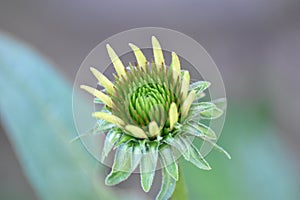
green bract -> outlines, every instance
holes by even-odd
[[[209,170],[210,167],[196,147],[192,143],[192,138],[196,137],[209,142],[218,150],[226,154],[230,158],[229,154],[215,143],[217,136],[211,128],[202,123],[200,119],[213,119],[222,115],[223,111],[217,107],[214,103],[201,101],[205,90],[210,86],[210,82],[200,81],[190,84],[190,76],[188,71],[181,70],[178,56],[173,52],[170,67],[166,67],[160,44],[156,38],[152,37],[154,61],[149,63],[139,48],[133,44],[129,44],[135,54],[137,61],[136,65],[131,65],[126,69],[117,55],[111,47],[107,45],[108,52],[117,73],[113,83],[93,67],[91,71],[104,89],[100,90],[84,85],[80,87],[95,96],[95,103],[103,105],[103,109],[92,114],[99,120],[94,131],[106,134],[102,156],[102,163],[112,149],[116,148],[115,158],[111,173],[106,178],[106,185],[115,185],[127,179],[136,168],[140,165],[141,183],[142,187],[146,193],[150,190],[158,163],[162,166],[163,173],[161,190],[156,199],[168,199],[172,194],[179,176],[176,158],[181,155],[200,169]]]

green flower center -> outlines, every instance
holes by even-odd
[[[162,123],[164,123],[166,112],[169,108],[171,102],[172,96],[170,90],[164,86],[159,84],[154,83],[150,83],[142,86],[136,89],[131,96],[130,101],[131,106],[130,107],[130,113],[132,118],[134,118],[136,123],[146,126],[152,121],[156,121]]]
[[[153,121],[155,121],[159,127],[169,128],[169,118],[168,113],[171,103],[174,102],[180,107],[180,86],[180,82],[173,80],[171,72],[168,68],[164,66],[159,70],[155,67],[146,66],[145,70],[140,67],[133,68],[131,65],[131,69],[127,74],[127,79],[116,79],[115,82],[116,93],[112,97],[115,107],[112,108],[112,113],[122,119],[128,124],[135,124],[142,128],[146,131],[149,124]]]

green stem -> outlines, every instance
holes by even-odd
[[[183,174],[181,170],[180,169],[182,168],[177,169],[179,170],[179,179],[176,184],[175,190],[171,198],[171,200],[188,200],[188,195],[187,188],[185,183]]]

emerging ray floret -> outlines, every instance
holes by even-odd
[[[142,188],[147,192],[150,190],[158,162],[162,167],[162,187],[156,199],[168,199],[173,193],[178,176],[177,158],[179,154],[199,168],[206,170],[212,169],[192,142],[193,136],[207,142],[230,158],[229,154],[215,142],[217,137],[214,131],[201,121],[217,118],[224,112],[213,103],[201,101],[205,90],[210,86],[210,82],[200,81],[190,84],[190,72],[180,68],[180,61],[176,53],[172,52],[172,59],[170,67],[166,66],[161,46],[157,38],[153,36],[152,41],[154,60],[150,63],[139,48],[134,44],[128,43],[136,58],[136,65],[129,64],[129,69],[125,68],[122,62],[110,45],[106,46],[110,58],[117,74],[113,83],[95,68],[89,68],[104,90],[99,90],[83,84],[81,88],[96,97],[94,102],[103,105],[102,109],[91,114],[97,119],[97,126],[94,131],[101,133],[107,133],[102,154],[102,163],[112,149],[116,148],[115,158],[111,173],[106,178],[106,185],[115,185],[127,179],[139,164]]]

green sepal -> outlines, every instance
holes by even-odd
[[[210,170],[211,168],[207,162],[200,153],[197,149],[193,144],[191,144],[190,149],[190,159],[187,161],[189,161],[195,165],[197,167],[204,170]]]
[[[115,143],[116,148],[125,143],[129,143],[129,142],[137,140],[135,138],[129,135],[123,133],[121,137],[117,142],[116,145]]]
[[[166,168],[162,168],[162,182],[159,194],[157,195],[156,200],[168,200],[172,195],[175,189],[176,184],[176,180],[169,174]]]
[[[194,101],[196,103],[198,103],[200,100],[201,99],[207,95],[203,92],[199,92],[201,93],[196,93],[196,95]]]
[[[204,140],[208,142],[212,145],[213,145],[214,149],[221,153],[222,153],[229,159],[231,159],[231,156],[230,155],[225,149],[218,145],[214,142],[209,140]]]
[[[180,153],[181,154],[185,157],[184,158],[188,160],[190,156],[189,149],[189,145],[187,141],[179,134],[174,137],[170,136],[169,136],[165,138],[164,142],[172,146],[177,149]]]
[[[127,179],[130,175],[132,171],[131,167],[132,153],[132,147],[127,145],[128,144],[123,144],[118,148],[115,156],[114,163],[112,169],[110,173],[106,178],[105,180],[105,184],[110,186],[118,184],[123,181]]]
[[[95,131],[100,133],[104,133],[109,130],[117,126],[114,124],[101,119],[100,119],[98,120],[97,121],[97,125],[98,123],[97,129],[96,127]]]
[[[77,136],[70,141],[71,143],[78,140],[78,139],[82,139],[81,138],[89,136],[98,134],[99,133],[101,132],[97,131],[99,127],[98,128],[98,124],[95,124],[95,126],[86,132]]]
[[[109,153],[112,149],[116,142],[120,139],[121,135],[121,132],[117,130],[111,129],[113,130],[110,130],[107,134],[104,142],[104,146],[102,151],[101,162],[103,163],[105,158],[107,157]]]
[[[157,142],[154,142],[150,143],[142,143],[141,146],[143,155],[142,155],[140,167],[141,184],[144,191],[147,192],[149,191],[152,185],[155,173],[158,157],[158,146],[159,146]]]
[[[191,108],[191,115],[195,116],[199,116],[199,114],[202,119],[215,119],[219,117],[223,114],[223,111],[217,107],[214,103],[210,102],[201,102],[194,104]]]
[[[183,128],[184,132],[190,135],[197,136],[195,137],[200,137],[204,139],[209,139],[213,140],[217,139],[217,137],[214,131],[209,127],[199,122],[188,122]]]
[[[132,157],[131,164],[131,168],[132,172],[135,170],[138,165],[139,164],[140,164],[142,156],[142,151],[140,145],[136,144],[133,145]]]
[[[94,100],[95,105],[96,104],[105,105],[104,102],[99,99],[100,98],[95,97]]]
[[[171,146],[167,145],[159,151],[159,154],[161,158],[162,162],[162,167],[166,169],[170,176],[173,178],[177,181],[179,176],[178,175],[178,166],[173,154],[173,150],[172,150]]]
[[[200,81],[190,84],[189,89],[189,91],[194,90],[195,90],[196,94],[200,93],[207,89],[211,84],[210,82],[204,81]]]
[[[212,101],[212,103],[214,103],[219,109],[224,110],[226,109],[226,105],[227,103],[226,98],[219,98]]]

